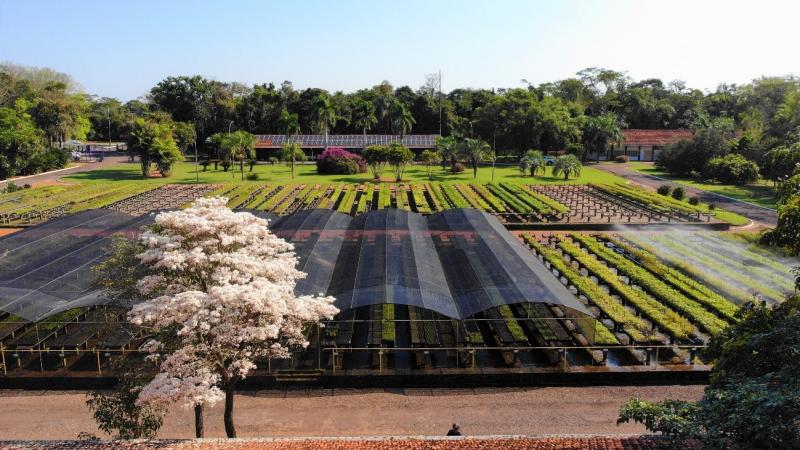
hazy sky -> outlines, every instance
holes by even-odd
[[[165,76],[198,74],[221,81],[272,82],[293,81],[297,89],[311,86],[350,91],[388,80],[393,84],[420,87],[426,74],[442,69],[444,91],[459,87],[520,87],[522,78],[537,83],[565,78],[586,67],[603,67],[627,72],[633,78],[659,77],[666,81],[682,79],[691,87],[713,90],[720,82],[742,83],[763,75],[800,74],[798,21],[800,1],[662,1],[586,0],[518,1],[426,0],[232,1],[0,0],[0,60],[31,66],[45,66],[70,74],[90,93],[127,100],[144,94]]]

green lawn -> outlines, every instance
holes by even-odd
[[[129,163],[98,170],[70,175],[63,177],[62,181],[93,182],[124,181],[135,181],[157,185],[165,183],[193,183],[199,178],[193,164],[183,163],[176,166],[171,177],[165,178],[160,177],[142,178],[139,164]],[[373,181],[370,173],[351,175],[318,175],[314,164],[297,165],[295,169],[295,176],[292,180],[290,169],[285,164],[277,165],[257,165],[252,171],[260,176],[256,182],[279,183],[359,183]],[[553,177],[549,166],[545,175],[533,177],[522,176],[517,168],[508,166],[495,168],[493,181],[523,184],[550,184],[577,183],[582,184],[593,183],[604,184],[626,181],[609,173],[588,167],[584,167],[580,177],[565,180],[561,177]],[[492,181],[492,167],[481,167],[475,180],[471,170],[458,174],[451,174],[438,166],[431,169],[432,177],[430,181],[449,183],[487,183]],[[240,171],[231,172],[215,171],[211,165],[205,173],[200,168],[199,183],[221,183],[240,182],[241,176]],[[428,182],[427,169],[423,166],[415,165],[407,168],[403,182]],[[387,168],[382,179],[387,182],[393,182],[393,175]],[[245,178],[249,172],[245,166]]]
[[[627,165],[632,169],[650,175],[695,188],[719,194],[772,209],[776,208],[777,195],[769,182],[762,180],[753,185],[739,186],[700,182],[690,179],[673,176],[660,169],[657,168],[650,163],[632,162]]]

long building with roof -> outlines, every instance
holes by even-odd
[[[436,139],[440,135],[432,134],[421,135],[423,134],[401,136],[397,135],[357,134],[331,135],[311,134],[302,134],[290,136],[283,134],[275,134],[271,135],[257,135],[255,147],[258,159],[266,159],[277,154],[286,142],[297,142],[309,155],[317,154],[327,147],[341,148],[352,151],[357,151],[372,145],[387,145],[394,142],[400,142],[416,153],[428,149],[434,148]]]

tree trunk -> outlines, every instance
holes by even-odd
[[[194,406],[195,424],[195,430],[196,438],[204,438],[203,410],[203,406],[198,404]]]
[[[227,382],[226,391],[224,415],[224,422],[227,438],[236,438],[236,433],[233,418],[235,387],[238,378],[232,378]]]
[[[243,161],[244,157],[240,158],[240,168],[241,180],[243,181],[244,178],[243,173]]]

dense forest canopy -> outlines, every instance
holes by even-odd
[[[198,145],[202,148],[213,133],[241,130],[256,134],[321,133],[426,134],[441,134],[482,139],[502,153],[522,155],[531,148],[547,151],[564,150],[581,155],[587,150],[604,149],[618,134],[619,128],[647,128],[662,129],[723,127],[737,131],[736,138],[745,142],[738,146],[747,158],[760,162],[766,151],[795,143],[800,122],[800,79],[794,76],[764,77],[743,85],[722,84],[713,92],[704,92],[677,81],[666,83],[659,79],[633,80],[623,72],[596,68],[584,69],[571,78],[535,85],[525,82],[525,88],[485,89],[458,88],[440,95],[432,78],[421,87],[393,86],[388,81],[353,92],[330,92],[317,88],[295,89],[291,82],[248,85],[236,82],[227,83],[196,76],[171,76],[156,84],[145,97],[124,103],[112,98],[102,98],[83,93],[71,77],[53,71],[6,64],[0,65],[0,104],[4,125],[16,121],[33,131],[24,138],[41,141],[43,147],[56,146],[70,139],[125,140],[135,117],[162,116],[174,121],[194,124]]]

